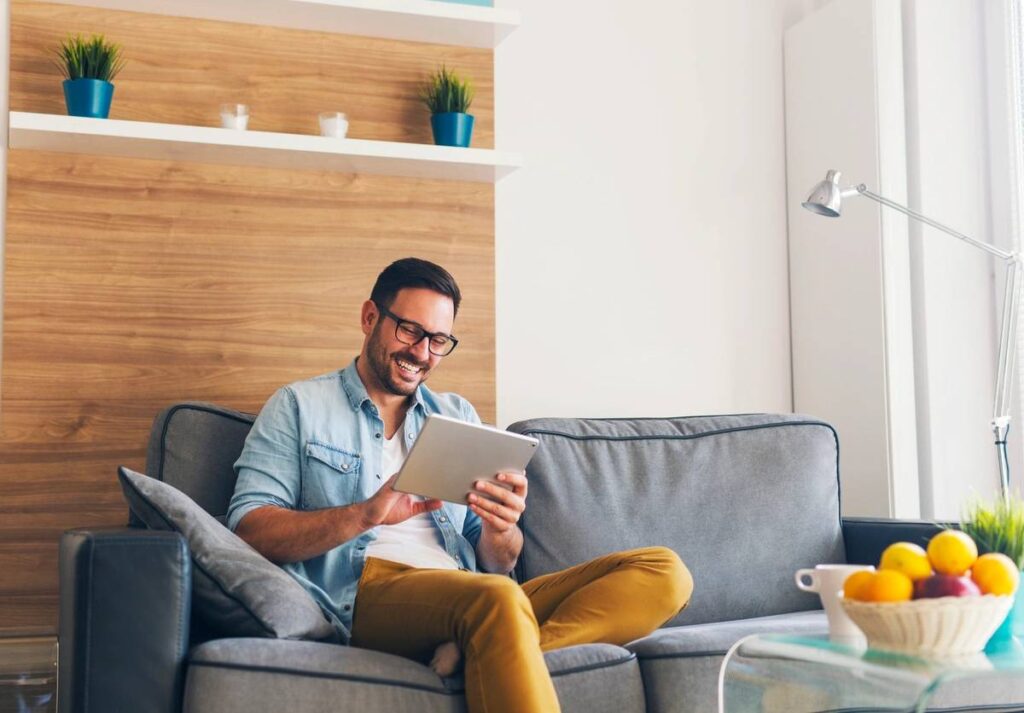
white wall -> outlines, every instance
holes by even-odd
[[[863,197],[851,196],[842,201],[841,218],[825,218],[798,207],[828,168],[842,171],[841,187],[864,183],[871,190],[904,205],[907,201],[905,123],[902,66],[903,48],[900,5],[887,0],[836,0],[787,29],[785,36],[786,117],[793,378],[795,410],[819,415],[837,428],[840,441],[843,515],[916,518],[920,515],[917,456],[909,244],[906,217]]]
[[[499,0],[499,6],[520,8],[524,24],[496,50],[495,70],[498,146],[523,152],[527,166],[498,184],[496,194],[497,395],[499,425],[538,416],[659,416],[791,409],[783,101],[782,34],[785,25],[822,2],[740,0],[633,3],[625,0]]]

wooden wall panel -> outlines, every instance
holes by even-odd
[[[396,258],[417,254],[451,269],[465,292],[457,324],[461,344],[430,382],[435,389],[457,391],[473,401],[485,420],[494,420],[494,295],[493,186],[480,184],[11,151],[9,165],[0,423],[0,632],[53,633],[56,623],[56,545],[60,532],[73,527],[124,524],[126,511],[115,478],[120,463],[142,471],[150,423],[159,409],[176,400],[207,400],[254,413],[279,385],[346,366],[362,344],[357,312],[380,269]],[[218,102],[233,98],[253,106],[252,129],[314,131],[316,111],[335,107],[349,113],[353,137],[429,142],[426,114],[414,102],[414,84],[441,59],[478,78],[478,146],[493,143],[491,52],[29,3],[12,4],[11,109],[63,113],[58,78],[46,52],[67,32],[103,32],[126,47],[131,63],[117,83],[112,117],[214,125]]]
[[[431,143],[428,111],[417,100],[418,85],[441,62],[472,79],[478,91],[471,112],[476,117],[473,146],[493,148],[493,51],[369,38],[39,3],[16,0],[12,4],[11,31],[11,110],[65,113],[59,73],[53,62],[54,50],[68,33],[101,34],[123,46],[128,63],[116,80],[111,118],[211,126],[219,126],[219,104],[236,101],[250,105],[250,130],[318,133],[317,113],[330,110],[345,111],[350,121],[349,137]]]

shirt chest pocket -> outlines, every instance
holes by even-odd
[[[353,503],[357,488],[362,458],[358,455],[330,445],[314,441],[307,441],[305,449],[305,457],[303,467],[302,499],[304,509],[319,509],[347,505]]]

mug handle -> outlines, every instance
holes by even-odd
[[[803,591],[808,592],[815,593],[819,592],[820,585],[814,569],[800,569],[795,574],[795,578],[796,586]],[[805,584],[804,577],[808,578],[812,581],[810,585]]]

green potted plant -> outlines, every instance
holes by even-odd
[[[973,538],[982,552],[994,552],[1003,554],[1010,558],[1019,570],[1024,569],[1024,501],[1013,496],[1004,499],[998,499],[992,506],[977,498],[968,504],[962,515],[961,529]],[[1024,595],[1019,588],[1015,597],[1014,606],[1003,625],[993,638],[1008,638],[1012,635],[1024,636]]]
[[[442,65],[421,87],[420,98],[432,113],[431,122],[435,144],[439,145],[465,147],[470,145],[474,121],[474,117],[467,113],[474,97],[474,91],[468,80],[464,80]]]
[[[87,39],[78,35],[67,37],[57,51],[59,67],[66,78],[63,85],[68,115],[107,119],[115,86],[111,82],[124,65],[121,48],[118,44],[108,43],[102,35],[95,35]]]

